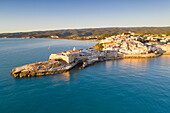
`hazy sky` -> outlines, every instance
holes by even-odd
[[[21,32],[26,31],[45,30],[49,30],[73,28],[79,28],[112,27],[147,26],[170,26],[170,0],[0,0],[0,33],[7,32]]]

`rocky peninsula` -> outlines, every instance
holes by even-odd
[[[127,55],[123,56],[122,54],[117,55],[119,56],[105,57],[101,56],[93,58],[89,58],[87,59],[85,58],[74,61],[70,63],[67,63],[66,61],[59,59],[53,60],[55,59],[51,59],[47,61],[45,61],[29,64],[19,67],[12,69],[11,73],[15,79],[16,78],[33,77],[47,75],[51,75],[59,73],[62,73],[68,71],[78,64],[81,64],[79,68],[80,69],[84,69],[84,68],[97,62],[100,62],[109,60],[113,60],[127,58],[151,58],[160,56],[162,54],[156,54],[150,53],[152,54],[147,54],[143,55],[139,54],[140,55]]]
[[[61,73],[67,71],[75,66],[78,62],[70,63],[72,64],[67,64],[66,62],[62,61],[49,60],[49,61],[38,62],[36,63],[26,65],[19,67],[13,69],[11,73],[14,77],[15,78],[31,77],[46,75],[50,75],[58,73]]]
[[[77,50],[74,46],[73,50],[65,51],[61,53],[59,53],[51,54],[48,61],[39,62],[18,67],[14,68],[11,73],[14,77],[14,78],[33,77],[37,76],[50,75],[65,72],[71,69],[78,64],[81,64],[80,69],[82,69],[97,62],[102,62],[102,61],[118,59],[129,58],[151,58],[160,56],[165,53],[167,53],[166,54],[170,52],[170,48],[169,39],[166,43],[160,44],[155,45],[155,44],[142,43],[130,35],[131,36],[123,35],[124,36],[120,35],[116,36],[112,36],[100,41],[100,42],[93,47],[92,47],[88,49],[83,49]]]

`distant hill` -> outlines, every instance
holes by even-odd
[[[3,37],[12,38],[53,38],[53,36],[58,36],[60,38],[65,38],[69,39],[85,37],[92,37],[90,38],[97,37],[108,36],[116,34],[118,34],[131,31],[137,34],[165,34],[170,35],[170,27],[115,27],[111,28],[98,28],[80,29],[75,29],[59,30],[41,31],[26,32],[10,33],[4,33],[0,34],[0,38],[5,38]]]

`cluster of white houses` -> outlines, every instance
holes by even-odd
[[[108,50],[118,52],[129,54],[145,53],[149,52],[148,51],[148,48],[142,43],[138,41],[123,37],[112,37],[112,41],[106,42],[106,40],[103,44],[103,40],[99,43],[102,43],[104,47],[103,50]],[[109,40],[111,39],[110,37]]]
[[[161,50],[168,51],[169,51],[169,47],[170,37],[158,37],[160,38],[156,37],[155,38],[151,37],[136,37],[130,34],[128,35],[124,35],[124,34],[122,35],[112,36],[100,41],[101,45],[102,43],[104,47],[103,50],[108,50],[112,51],[119,52],[126,54],[147,54],[149,52],[156,52],[154,51],[159,52],[157,51],[162,52],[164,52]],[[151,42],[144,43],[140,42],[139,39],[145,40],[146,39],[147,39],[152,42],[150,43]],[[155,39],[161,39],[159,43],[153,43],[152,40]]]
[[[159,46],[159,44],[152,44],[140,43],[142,42],[138,41],[138,38],[131,35],[124,35],[124,34],[122,35],[112,36],[100,41],[99,43],[103,45],[103,50],[96,50],[92,48],[83,50],[76,50],[76,48],[73,48],[73,50],[65,51],[61,53],[51,54],[49,58],[50,60],[53,59],[57,60],[61,59],[67,62],[68,63],[70,63],[81,60],[84,61],[93,62],[97,61],[102,58],[106,59],[109,58],[114,58],[121,57],[127,55],[146,54],[150,53],[151,52],[155,53],[160,52],[158,53],[163,53],[162,49],[163,50],[166,51],[168,47],[168,51],[170,49],[169,46],[170,46],[168,43],[170,40],[167,40]],[[167,46],[162,46],[165,45]]]

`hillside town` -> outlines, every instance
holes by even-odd
[[[103,46],[103,50],[107,50],[119,52],[126,54],[142,54],[155,53],[159,53],[161,54],[165,52],[167,52],[170,50],[168,49],[170,42],[170,36],[160,37],[156,37],[148,36],[144,37],[138,36],[134,36],[134,33],[129,32],[129,33],[125,35],[124,32],[122,35],[112,36],[100,41],[99,44],[100,42]],[[158,41],[159,39],[159,43]]]
[[[85,65],[91,64],[97,61],[101,61],[106,60],[118,58],[137,57],[154,57],[159,56],[166,53],[166,54],[170,53],[170,37],[145,37],[135,36],[134,37],[135,33],[128,32],[127,34],[123,33],[122,35],[112,36],[102,40],[95,46],[88,49],[82,50],[76,50],[76,48],[73,48],[73,50],[65,51],[61,53],[53,54],[50,55],[49,59],[52,60],[57,60],[61,59],[67,62],[67,63],[71,63],[77,61],[83,61]],[[153,41],[160,40],[162,41],[158,43],[153,43]],[[144,43],[145,40],[149,40],[148,41]],[[96,48],[96,46],[101,46]]]
[[[156,57],[160,56],[164,54],[170,54],[170,37],[151,37],[147,37],[135,36],[135,34],[130,32],[126,33],[124,33],[120,35],[112,36],[111,36],[99,41],[96,45],[90,48],[83,49],[77,50],[74,46],[73,50],[64,51],[60,53],[55,53],[50,55],[49,57],[49,61],[45,61],[26,65],[19,67],[13,69],[11,73],[16,78],[30,77],[35,76],[48,75],[65,72],[71,69],[78,64],[82,65],[78,68],[82,69],[96,62],[100,62],[102,61],[118,59],[129,58],[149,58]],[[162,40],[158,42],[157,41],[157,40]]]

